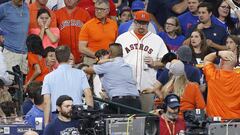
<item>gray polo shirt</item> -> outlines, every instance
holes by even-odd
[[[139,93],[136,86],[137,82],[133,79],[133,75],[131,67],[126,63],[124,61],[122,57],[117,57],[116,59],[115,57],[113,62],[109,62],[99,65],[94,65],[93,68],[96,74],[102,74],[103,76],[101,80],[102,80],[102,83],[103,87],[106,91],[109,97],[111,98],[115,96],[139,96]]]

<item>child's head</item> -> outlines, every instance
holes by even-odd
[[[44,52],[44,48],[43,47],[41,38],[37,35],[33,34],[32,34],[28,36],[26,42],[27,47],[29,52],[31,52],[35,54],[43,56]]]
[[[102,59],[106,59],[109,58],[109,52],[108,51],[104,49],[99,49],[101,50],[96,51],[95,55],[98,59],[98,60]]]

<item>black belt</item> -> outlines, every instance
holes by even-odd
[[[138,99],[140,97],[136,96],[116,96],[112,97],[112,99]]]

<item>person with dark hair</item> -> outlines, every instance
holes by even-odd
[[[42,89],[40,82],[39,85],[36,85],[35,89],[34,93],[35,91],[34,100],[34,104],[33,106],[26,115],[25,118],[25,119],[34,129],[35,130],[40,134],[38,135],[42,135],[43,134],[44,126],[44,116],[43,107],[44,109],[43,95],[41,95],[41,87]]]
[[[37,13],[37,18],[38,27],[36,28],[31,28],[29,31],[30,34],[34,34],[39,35],[39,36],[42,40],[43,47],[45,48],[49,46],[51,46],[55,48],[58,46],[58,42],[60,37],[60,32],[58,28],[56,27],[52,27],[50,26],[51,20],[51,16],[50,12],[46,9],[44,8],[40,8]]]
[[[45,60],[46,65],[50,71],[54,70],[57,66],[57,62],[55,52],[55,48],[48,46],[50,47],[47,47],[44,51],[44,56],[42,56],[46,59]]]
[[[229,35],[226,40],[226,45],[229,49],[228,50],[232,51],[237,57],[237,62],[236,66],[240,66],[239,63],[240,65],[240,53],[239,55],[240,51],[240,41],[239,37],[238,37],[235,35]]]
[[[26,75],[25,86],[24,85],[25,89],[32,81],[38,81],[42,82],[44,78],[45,75],[49,73],[49,71],[47,68],[45,63],[44,62],[43,53],[44,55],[44,50],[42,45],[42,41],[40,37],[37,35],[32,34],[30,35],[29,35],[26,42],[28,49],[29,53],[28,54],[28,64],[29,70],[27,76]]]
[[[44,131],[44,135],[63,135],[67,134],[72,135],[80,135],[79,131],[78,130],[79,124],[80,124],[79,120],[71,119],[72,113],[73,100],[70,96],[64,95],[62,95],[57,99],[56,104],[58,113],[58,117],[54,120],[50,121],[52,122],[48,124]]]
[[[92,67],[86,68],[84,71],[88,73],[95,73],[99,75],[101,74],[103,76],[102,79],[102,83],[103,87],[111,101],[119,103],[136,108],[141,109],[141,105],[139,97],[139,93],[134,80],[132,70],[130,66],[126,63],[124,61],[122,57],[123,57],[123,53],[121,44],[117,43],[113,43],[109,45],[109,55],[112,60],[112,61],[97,65],[95,65]],[[120,108],[118,112],[118,107],[110,105],[106,110],[106,113],[115,113],[128,114],[132,114],[136,113],[135,111],[123,108]]]
[[[44,102],[46,106],[45,105],[44,112],[44,122],[46,126],[49,122],[50,114],[52,114],[52,119],[57,116],[56,115],[56,105],[52,103],[56,102],[57,98],[62,95],[67,95],[71,96],[74,100],[74,104],[82,104],[82,97],[83,93],[85,95],[86,103],[89,106],[93,107],[93,100],[92,95],[88,81],[85,73],[81,70],[73,68],[72,67],[68,62],[70,57],[70,48],[66,46],[58,46],[55,51],[57,60],[59,64],[58,68],[45,76],[43,83],[42,91],[42,95],[44,95]]]
[[[28,85],[26,89],[27,93],[27,97],[28,96],[24,102],[23,101],[22,107],[23,115],[26,115],[32,107],[34,104],[34,98],[38,89],[43,85],[41,84],[43,83],[34,81],[32,82]]]
[[[203,2],[199,4],[198,9],[199,23],[195,25],[190,29],[189,29],[188,33],[186,37],[188,37],[189,38],[184,41],[185,46],[190,44],[190,36],[192,32],[196,29],[198,29],[202,30],[205,35],[207,39],[207,45],[213,49],[214,51],[219,50],[225,50],[228,48],[224,45],[228,34],[227,33],[225,29],[220,26],[213,23],[211,19],[213,9],[211,4],[207,2]]]
[[[159,135],[174,135],[182,133],[184,133],[184,132],[186,128],[185,121],[181,118],[178,117],[178,114],[180,110],[180,99],[177,95],[173,94],[170,94],[166,96],[164,100],[163,111],[164,111],[160,118],[160,122],[159,127],[161,130]]]

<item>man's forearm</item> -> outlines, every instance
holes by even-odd
[[[81,47],[80,52],[84,54],[89,57],[94,58],[95,58],[95,53],[86,47]]]
[[[93,103],[93,98],[92,93],[90,89],[86,89],[84,93],[85,94],[86,104],[89,106],[93,107],[94,106]]]
[[[208,64],[209,63],[213,63],[214,61],[217,57],[216,53],[217,55],[217,52],[212,52],[214,53],[211,53],[205,56],[204,59],[204,65]]]
[[[49,123],[50,113],[50,95],[44,95],[44,105],[45,103],[44,112],[44,122],[45,126]]]

